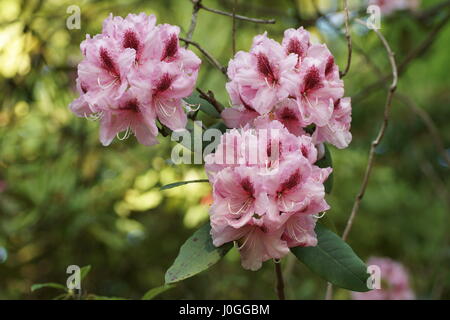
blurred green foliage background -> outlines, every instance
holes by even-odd
[[[163,284],[164,274],[175,258],[182,243],[207,217],[211,188],[206,184],[195,184],[159,192],[159,186],[172,182],[206,177],[201,165],[171,165],[169,161],[173,142],[163,137],[159,145],[151,148],[140,145],[132,138],[103,147],[98,140],[98,123],[77,118],[68,111],[68,105],[76,96],[74,89],[77,63],[81,60],[79,45],[86,35],[100,33],[102,20],[111,12],[115,15],[144,12],[156,14],[159,23],[179,24],[184,35],[189,26],[192,7],[190,0],[71,1],[1,0],[0,5],[0,299],[54,298],[58,292],[50,287],[31,293],[30,286],[35,283],[54,282],[65,284],[67,265],[92,265],[92,270],[83,283],[84,294],[139,298],[149,289]],[[394,98],[390,124],[385,139],[378,148],[372,177],[348,242],[364,260],[372,255],[387,256],[402,262],[410,272],[412,284],[418,298],[450,299],[449,188],[449,169],[427,127],[412,107]],[[328,213],[342,233],[361,182],[370,145],[381,123],[386,92],[383,85],[367,94],[363,89],[378,79],[377,72],[389,73],[389,65],[385,51],[375,34],[353,25],[352,34],[355,47],[351,68],[345,79],[346,95],[353,97],[353,142],[347,150],[331,149],[335,171],[334,190],[328,198],[332,208]],[[400,78],[398,92],[409,97],[430,115],[446,147],[450,147],[450,79],[449,75],[450,25],[445,25],[429,48],[410,63]],[[308,22],[316,15],[310,0],[276,1],[238,0],[237,13],[253,17],[277,19],[276,25],[266,25],[237,21],[237,50],[248,50],[253,36],[267,30],[270,37],[281,40],[284,29],[307,24],[316,41],[326,42],[342,69],[346,65],[347,43],[322,19],[316,24]],[[218,265],[162,294],[159,298],[194,299],[275,299],[273,263],[268,261],[259,272],[244,271],[240,265],[238,254],[234,248]],[[382,20],[382,31],[396,53],[397,61],[401,61],[424,40],[449,9],[444,8],[425,20],[418,19],[416,15],[402,12]],[[232,56],[232,19],[201,10],[193,38],[225,65]],[[320,299],[324,297],[326,284],[289,255],[283,262],[289,299]],[[228,105],[224,76],[209,64],[197,49],[191,48],[204,60],[197,83],[200,88],[212,90],[223,104]],[[81,8],[81,30],[66,29],[67,9],[72,4]],[[234,0],[203,0],[206,6],[232,12]],[[341,11],[341,1],[323,1],[318,2],[322,11]],[[421,11],[443,1],[424,0]],[[347,299],[350,293],[337,289],[334,298]],[[349,1],[353,10],[363,1]],[[204,123],[211,124],[213,120],[204,115]]]

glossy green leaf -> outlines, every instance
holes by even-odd
[[[185,99],[186,102],[192,105],[192,108],[195,109],[199,106],[199,111],[203,112],[209,116],[215,118],[220,118],[220,114],[219,113],[214,106],[207,101],[201,98],[197,92],[194,92],[192,95]]]
[[[169,285],[165,284],[165,285],[151,289],[148,291],[146,293],[142,298],[142,300],[151,300],[155,298],[158,295],[170,289],[175,287],[175,285]]]
[[[318,221],[320,223],[330,230],[335,233],[337,233],[337,230],[333,220],[330,216],[329,213],[325,213]]]
[[[199,229],[181,246],[180,251],[172,266],[166,271],[165,280],[166,284],[174,283],[191,277],[207,269],[219,261],[232,247],[232,243],[227,243],[220,247],[215,247],[212,242],[209,223],[207,223]]]
[[[192,183],[198,183],[209,182],[209,180],[207,179],[201,179],[197,180],[193,180],[177,182],[165,185],[160,188],[160,190],[165,190],[170,189],[184,185]]]
[[[318,244],[314,247],[301,247],[291,248],[291,252],[312,271],[336,286],[354,291],[364,292],[369,290],[367,286],[367,280],[369,276],[366,266],[362,260],[356,255],[350,246],[346,243],[337,235],[323,226],[322,224],[318,223],[315,230],[318,238]]]
[[[325,145],[324,143],[325,153],[324,157],[317,161],[315,164],[321,168],[324,168],[329,167],[333,168],[333,166],[331,154],[329,149],[326,144]],[[326,193],[331,193],[333,185],[333,181],[334,177],[333,176],[333,172],[332,172],[324,184]]]

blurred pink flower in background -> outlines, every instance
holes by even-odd
[[[352,292],[352,298],[355,300],[410,300],[415,299],[415,295],[410,286],[408,272],[402,264],[389,258],[381,257],[371,257],[366,264],[369,266],[374,265],[379,267],[381,272],[381,289],[374,289],[368,292]]]
[[[183,99],[191,94],[195,85],[201,61],[192,51],[180,47],[178,40],[179,28],[168,24],[156,25],[155,15],[138,14],[129,14],[126,18],[110,16],[104,21],[102,33],[91,38],[88,34],[80,46],[84,58],[78,66],[77,90],[80,96],[70,104],[70,108],[77,116],[84,117],[90,116],[101,121],[100,141],[105,145],[109,145],[117,134],[125,130],[124,139],[133,133],[141,144],[150,145],[158,143],[156,137],[158,133],[156,119],[172,130],[181,129],[186,126],[187,119],[184,109],[185,104]]]
[[[385,15],[389,15],[395,12],[395,11],[404,10],[417,10],[420,4],[420,0],[369,0],[369,5],[376,5],[380,7],[380,9],[381,13]]]

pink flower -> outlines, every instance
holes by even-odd
[[[300,246],[304,247],[309,246],[317,246],[317,239],[316,235],[314,231],[316,220],[312,215],[305,214],[301,213],[296,213],[290,216],[285,223],[285,228],[283,233],[282,238],[286,242],[289,247],[293,247]]]
[[[308,50],[311,45],[310,40],[309,32],[301,27],[298,29],[289,29],[285,30],[283,39],[282,44],[285,50],[287,55],[292,54],[292,53],[297,55],[297,62],[296,67],[299,67],[301,64],[301,62],[307,55]]]
[[[255,271],[262,267],[262,262],[272,259],[280,259],[290,252],[285,241],[281,239],[282,229],[269,232],[262,223],[249,224],[241,228],[237,229],[229,226],[218,219],[211,218],[213,245],[220,246],[226,242],[237,241],[238,246],[241,256],[241,260],[242,266],[246,269]]]
[[[124,138],[131,132],[134,133],[139,143],[149,146],[159,143],[156,139],[158,130],[155,124],[155,117],[154,110],[148,106],[140,103],[130,91],[127,91],[116,103],[117,108],[111,108],[103,113],[103,115],[100,121],[100,141],[105,146],[109,145],[119,132],[126,131]]]
[[[213,186],[213,204],[210,210],[213,244],[218,246],[231,241],[238,242],[243,268],[254,270],[260,269],[262,262],[271,259],[280,259],[289,252],[289,247],[316,245],[317,241],[314,231],[316,215],[330,208],[324,198],[325,194],[323,184],[331,172],[331,168],[320,168],[314,165],[317,160],[317,151],[312,142],[312,138],[306,135],[296,136],[288,131],[278,120],[271,120],[268,116],[260,116],[253,122],[253,129],[248,125],[239,130],[234,129],[224,134],[214,154],[209,154],[206,158],[206,169],[210,182]]]
[[[326,125],[322,127],[316,127],[313,135],[313,139],[316,144],[321,143],[327,141],[334,145],[338,148],[342,149],[347,147],[351,141],[352,137],[350,132],[351,116],[351,105],[350,98],[343,98],[335,101],[332,115],[330,119]]]
[[[325,125],[331,117],[333,110],[334,101],[341,98],[344,93],[342,80],[339,83],[327,81],[327,71],[331,72],[327,67],[328,59],[318,59],[309,56],[302,61],[300,68],[300,73],[301,81],[296,94],[298,106],[304,122],[308,124],[313,124],[320,126]],[[327,50],[326,46],[316,45],[310,48],[308,52],[314,52],[314,56],[320,57]]]
[[[153,14],[148,16],[144,13],[140,13],[139,15],[129,14],[124,20],[123,17],[110,15],[103,23],[103,29],[102,34],[113,39],[124,49],[130,48],[135,50],[135,59],[138,64],[142,64],[152,58],[151,54],[152,46],[157,29],[155,28],[156,18]]]
[[[177,63],[184,72],[196,78],[201,61],[192,51],[179,46],[178,36],[180,31],[179,27],[167,24],[159,25],[157,36],[153,45],[153,53],[156,59],[168,63],[172,62]]]
[[[153,109],[161,123],[173,130],[185,128],[187,122],[187,118],[183,108],[183,98],[191,94],[195,84],[195,76],[184,73],[180,70],[179,66],[175,64],[157,63],[150,61],[142,66],[139,72],[130,77],[131,86],[131,90],[136,96],[140,102]]]
[[[285,52],[282,46],[274,40],[267,38],[265,34],[260,36],[255,37],[253,46],[249,53],[240,51],[235,56],[229,63],[228,74],[232,86],[236,86],[237,92],[244,103],[250,106],[260,114],[265,114],[269,112],[274,104],[279,100],[288,97],[289,93],[294,90],[296,77],[294,69],[297,62],[297,56],[293,54],[286,56]]]
[[[374,289],[368,292],[360,293],[362,292],[352,292],[352,296],[354,300],[412,300],[416,298],[410,286],[408,274],[406,270],[402,264],[389,258],[375,257],[371,257],[367,263],[368,266],[374,265],[379,267],[381,272],[381,289]]]
[[[133,66],[135,58],[135,50],[129,48],[123,49],[111,38],[101,35],[97,35],[93,38],[88,37],[81,45],[85,58],[78,66],[78,75],[80,83],[82,83],[85,91],[84,98],[91,107],[96,106],[100,109],[107,109],[106,101],[110,98],[115,100],[119,99],[128,87],[128,81],[127,77]]]
[[[399,10],[417,10],[420,4],[420,0],[369,0],[369,5],[376,5],[380,7],[380,9],[381,13],[385,15],[389,15]]]
[[[110,144],[116,134],[126,130],[125,138],[133,132],[141,144],[150,145],[157,143],[156,137],[158,133],[155,121],[159,120],[162,124],[173,130],[183,129],[186,125],[187,118],[183,108],[185,104],[184,99],[192,93],[197,77],[201,60],[191,51],[180,47],[178,41],[179,28],[171,25],[157,25],[155,16],[142,13],[138,15],[130,14],[125,18],[110,16],[104,21],[102,34],[87,38],[80,46],[84,58],[78,67],[77,90],[80,96],[70,104],[70,108],[77,116],[81,116],[101,119],[100,141],[105,145]]]
[[[267,211],[268,199],[267,194],[263,191],[263,186],[255,168],[247,167],[239,167],[234,170],[231,168],[226,168],[220,171],[217,176],[213,185],[215,200],[211,209],[211,214],[215,216],[220,216],[224,218],[230,226],[237,228],[241,227],[249,222],[255,214],[262,216]]]
[[[86,117],[91,115],[96,112],[95,107],[91,108],[85,98],[85,94],[87,93],[87,89],[86,85],[82,84],[79,78],[77,78],[76,81],[76,87],[77,91],[80,95],[79,97],[72,102],[69,106],[70,110],[76,115],[80,117]]]
[[[326,45],[310,43],[309,32],[302,28],[285,30],[282,46],[264,34],[255,37],[250,52],[238,52],[229,65],[228,74],[231,80],[226,86],[233,107],[224,110],[221,115],[226,125],[231,128],[241,128],[248,124],[253,127],[255,122],[260,116],[269,115],[271,119],[280,121],[290,132],[298,136],[308,134],[313,134],[315,143],[328,142],[333,144],[340,148],[347,147],[351,139],[350,129],[351,113],[350,99],[344,97],[344,84],[339,75],[339,69]]]

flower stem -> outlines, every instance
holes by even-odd
[[[276,282],[276,289],[279,301],[280,300],[285,300],[284,286],[284,282],[282,273],[280,261],[278,260],[274,260],[275,264]]]

